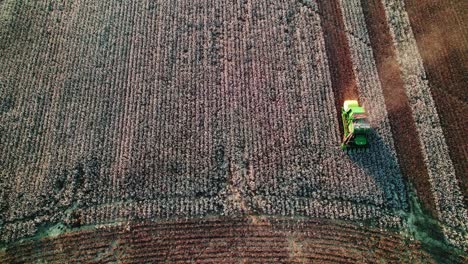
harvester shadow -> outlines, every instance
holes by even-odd
[[[385,140],[379,132],[372,129],[368,135],[369,147],[364,149],[353,149],[347,150],[347,155],[351,161],[365,171],[365,173],[372,177],[378,188],[382,191],[384,200],[382,206],[395,211],[408,209],[407,196],[405,184],[398,161],[395,150],[387,143],[389,139]]]

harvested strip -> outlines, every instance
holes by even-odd
[[[443,230],[449,242],[468,250],[468,241],[466,237],[468,214],[462,200],[462,196],[455,173],[455,171],[444,136],[440,121],[422,63],[411,28],[408,16],[404,8],[404,3],[400,0],[392,1],[384,0],[385,16],[388,20],[392,37],[391,41],[396,47],[396,58],[402,71],[402,77],[417,130],[422,148],[423,157],[428,170],[429,180],[435,201],[435,206],[439,218],[444,225]]]
[[[466,73],[468,69],[468,60],[466,60],[467,49],[466,38],[468,34],[466,24],[463,20],[463,13],[466,9],[467,2],[463,0],[451,1],[450,4],[443,0],[417,0],[406,2],[406,9],[408,13],[412,29],[430,86],[433,98],[439,114],[441,124],[455,170],[457,178],[460,183],[466,206],[468,202],[468,178],[465,174],[468,170],[468,147],[467,134],[468,120],[466,116],[468,109],[466,102]]]
[[[323,30],[329,67],[331,78],[332,87],[334,95],[337,114],[337,120],[341,120],[341,108],[344,100],[358,98],[358,93],[356,81],[353,70],[353,66],[349,46],[345,32],[345,27],[340,6],[339,0],[319,0],[318,3],[319,12],[321,15],[321,22]],[[343,130],[342,123],[338,121],[341,134]]]
[[[436,208],[434,198],[431,192],[431,187],[427,170],[424,164],[424,160],[415,124],[407,95],[406,96],[404,85],[393,45],[389,27],[385,18],[385,12],[382,3],[378,0],[362,0],[361,2],[373,51],[385,101],[387,112],[395,142],[395,146],[401,171],[406,177],[414,183],[419,196],[426,207],[430,210],[433,215],[436,215]]]
[[[359,93],[361,96],[360,100],[367,110],[369,118],[373,128],[376,133],[371,135],[370,153],[368,159],[373,164],[379,164],[378,170],[372,172],[378,180],[384,182],[388,180],[393,191],[386,193],[388,202],[395,207],[406,204],[407,199],[404,185],[396,154],[395,146],[387,110],[384,106],[385,101],[374,56],[369,41],[369,36],[366,23],[361,5],[360,0],[340,0],[340,4],[345,24],[345,30],[348,41]],[[358,157],[364,156],[364,154],[359,154]],[[395,193],[398,195],[395,200]]]

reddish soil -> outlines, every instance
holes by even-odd
[[[260,262],[267,263],[375,263],[383,259],[390,263],[434,263],[433,259],[415,243],[409,242],[398,234],[360,227],[354,225],[321,220],[303,220],[281,219],[251,217],[231,219],[222,218],[158,223],[135,223],[131,225],[70,233],[53,238],[49,238],[17,244],[8,248],[6,252],[0,256],[0,262],[11,263],[29,263],[40,260],[49,263],[60,263],[67,260],[83,263],[122,262],[126,263],[153,262],[181,262],[186,263],[192,261],[218,263]]]
[[[419,51],[422,57],[424,66],[441,122],[445,138],[449,147],[451,160],[454,164],[457,176],[465,198],[465,204],[468,204],[468,181],[466,172],[468,171],[468,146],[467,135],[468,120],[465,115],[468,111],[466,87],[468,77],[467,42],[468,30],[462,18],[466,18],[467,2],[463,0],[448,1],[440,0],[412,0],[405,3]]]
[[[422,201],[424,206],[435,216],[436,215],[435,202],[431,191],[428,173],[425,165],[417,131],[407,96],[405,90],[398,63],[389,28],[387,23],[383,3],[379,0],[362,0],[361,3],[363,8],[378,71],[392,132],[394,136],[395,146],[401,170],[404,176],[414,184],[418,195]]]
[[[337,119],[341,121],[341,110],[344,100],[349,99],[356,99],[359,97],[356,80],[353,70],[353,65],[349,45],[345,31],[345,27],[342,14],[340,7],[340,1],[336,0],[319,0],[318,3],[319,11],[321,15],[321,21],[324,34],[325,43],[331,78],[332,88],[335,99],[335,104],[337,111]],[[342,123],[339,122],[341,134],[343,132]]]

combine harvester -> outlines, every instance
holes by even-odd
[[[342,108],[342,119],[344,131],[344,135],[343,140],[341,146],[343,150],[349,149],[362,148],[366,148],[368,145],[368,135],[371,128],[364,107],[359,106],[358,101],[354,100],[346,100]]]

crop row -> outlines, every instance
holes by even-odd
[[[384,1],[385,11],[396,48],[398,60],[402,71],[402,75],[417,129],[419,134],[431,185],[433,191],[439,219],[445,224],[444,230],[448,239],[454,244],[466,248],[466,237],[456,230],[467,230],[468,215],[456,176],[455,171],[444,136],[434,101],[431,95],[430,86],[427,79],[422,60],[419,54],[409,20],[408,15],[405,10],[403,1]]]
[[[161,199],[154,201],[131,202],[99,205],[83,209],[75,209],[67,213],[56,216],[66,227],[61,231],[65,231],[69,228],[115,222],[120,222],[130,220],[135,221],[139,220],[196,217],[218,214],[227,214],[232,215],[239,212],[229,211],[225,201],[217,197],[209,198],[197,198],[190,197],[182,198]],[[301,215],[316,218],[338,219],[356,221],[373,221],[377,226],[399,228],[402,224],[402,217],[391,210],[375,206],[349,202],[343,202],[332,200],[305,198],[265,196],[257,196],[246,199],[249,211],[261,214],[283,216]],[[53,233],[55,227],[48,227],[44,230],[40,223],[51,221],[50,216],[38,216],[34,220],[22,221],[17,221],[5,224],[3,228],[2,240],[6,242],[13,241],[26,236],[32,236],[38,231]]]
[[[353,40],[353,56],[361,92],[370,98],[363,102],[371,111],[371,120],[378,128],[371,140],[376,142],[367,153],[347,155],[339,149],[340,133],[333,91],[331,69],[326,50],[333,51],[333,44],[325,42],[322,20],[333,14],[319,14],[314,2],[305,1],[233,3],[229,1],[176,2],[166,1],[114,2],[63,1],[50,6],[30,3],[19,5],[19,17],[37,20],[39,25],[19,30],[18,42],[9,48],[9,53],[0,57],[0,80],[10,80],[2,88],[16,103],[1,116],[3,133],[1,183],[6,186],[2,194],[0,234],[4,242],[30,235],[48,224],[63,223],[72,227],[132,219],[145,219],[200,216],[212,214],[236,215],[255,212],[284,215],[302,215],[355,220],[373,220],[384,226],[399,226],[401,219],[397,212],[408,207],[401,176],[398,170],[384,109],[380,108],[381,99],[369,48],[359,40]],[[365,37],[360,18],[355,35]],[[355,20],[346,19],[348,27]]]
[[[468,157],[467,149],[468,143],[462,139],[466,137],[466,123],[463,118],[463,114],[468,110],[464,98],[466,87],[465,75],[466,63],[463,54],[465,53],[464,34],[460,34],[460,18],[464,9],[462,1],[456,1],[448,5],[443,1],[419,1],[405,2],[405,9],[409,16],[413,32],[418,46],[418,50],[423,60],[426,76],[430,84],[432,96],[435,102],[447,145],[449,146],[450,155],[459,181],[462,194],[467,198],[468,182],[464,173],[467,167]]]
[[[385,107],[385,100],[379,79],[378,72],[369,37],[365,20],[364,13],[359,0],[341,1],[341,5],[343,17],[346,26],[345,28],[350,49],[361,102],[367,109],[369,118],[375,134],[371,136],[372,143],[370,150],[373,158],[372,162],[375,166],[376,170],[373,174],[382,178],[378,180],[387,182],[391,191],[385,192],[391,197],[386,197],[388,202],[406,207],[406,202],[405,188],[397,157],[390,123],[387,110]],[[397,200],[392,200],[392,196],[396,193],[398,194]],[[372,164],[368,167],[373,168]]]

